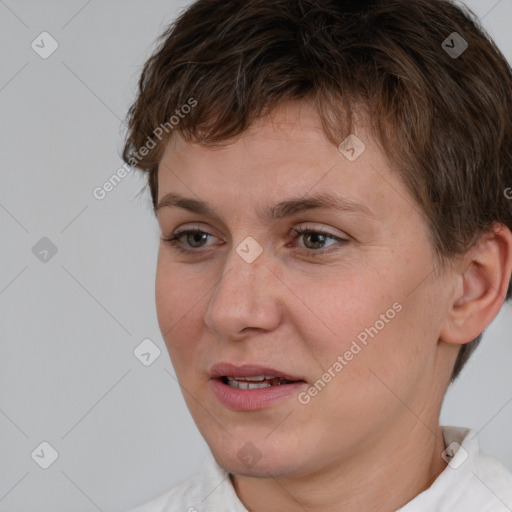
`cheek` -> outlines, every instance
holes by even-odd
[[[343,367],[329,392],[329,399],[335,406],[333,410],[335,416],[358,415],[371,421],[376,417],[385,417],[398,412],[404,403],[412,403],[413,397],[425,371],[431,365],[434,352],[435,343],[428,343],[422,331],[427,328],[419,322],[420,311],[416,301],[407,300],[402,299],[389,305],[386,301],[372,309],[372,315],[361,315],[358,322],[351,322],[352,336],[343,339],[343,352],[338,351],[344,360]]]
[[[162,259],[159,257],[155,279],[155,299],[157,315],[160,328],[162,334],[165,340],[168,332],[176,321],[176,311],[175,306],[177,302],[177,288],[176,283],[173,283],[173,276],[170,267],[162,263]]]
[[[363,347],[365,341],[369,340],[377,328],[378,334],[388,331],[391,324],[396,323],[400,315],[392,305],[397,302],[397,296],[393,291],[393,284],[374,279],[368,280],[363,279],[359,276],[350,282],[347,280],[343,281],[343,285],[336,288],[330,287],[322,298],[320,311],[325,322],[343,343],[339,348],[348,350],[353,340],[359,340]],[[382,320],[380,315],[384,315]]]
[[[322,390],[312,401],[312,406],[334,430],[342,424],[346,435],[358,436],[372,429],[372,425],[388,419],[399,413],[404,406],[397,396],[409,403],[411,390],[414,386],[422,361],[407,343],[411,333],[407,331],[409,319],[406,305],[392,307],[393,303],[388,305],[387,300],[377,304],[369,302],[366,309],[352,307],[346,308],[347,318],[338,322],[340,335],[337,340],[318,348],[324,351],[319,357],[322,362],[323,374],[319,371],[315,378],[327,382],[324,389],[321,383],[317,387]],[[388,310],[387,323],[379,317],[381,313],[385,315]]]
[[[177,265],[172,264],[159,257],[155,280],[155,298],[157,317],[161,333],[171,356],[180,347],[186,347],[192,345],[189,343],[185,344],[182,340],[193,339],[198,336],[191,329],[199,329],[201,324],[196,318],[201,306],[201,290],[196,292],[194,286],[188,286],[184,280]]]
[[[418,347],[411,338],[419,335],[417,323],[417,305],[411,302],[411,298],[404,297],[402,291],[403,283],[389,272],[387,276],[376,277],[375,272],[367,276],[360,274],[352,280],[343,280],[343,285],[329,288],[326,293],[317,295],[315,311],[324,321],[315,325],[326,325],[329,329],[322,328],[328,335],[322,336],[310,329],[308,338],[314,345],[313,349],[325,371],[334,366],[340,355],[343,361],[331,371],[344,378],[333,380],[346,381],[342,386],[355,386],[358,390],[366,388],[369,384],[368,379],[376,379],[370,370],[391,378],[400,374],[404,365],[410,366],[413,359],[418,359]]]

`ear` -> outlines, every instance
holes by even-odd
[[[440,334],[440,339],[448,344],[460,345],[470,342],[483,332],[499,312],[504,302],[511,277],[512,267],[512,234],[508,227],[502,224],[495,224],[490,232],[484,233],[478,242],[461,260],[456,277],[459,281],[458,291],[454,294],[454,298]]]

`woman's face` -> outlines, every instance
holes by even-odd
[[[380,442],[392,435],[403,436],[430,423],[435,430],[439,406],[450,371],[446,356],[440,357],[438,339],[450,290],[434,276],[433,255],[425,222],[408,192],[373,141],[363,130],[355,134],[366,146],[363,152],[349,140],[340,151],[325,139],[318,116],[310,105],[288,102],[274,111],[273,119],[257,122],[233,144],[215,149],[187,143],[177,136],[166,150],[159,168],[159,201],[170,193],[208,205],[209,211],[171,205],[169,196],[157,214],[163,238],[171,238],[177,231],[198,230],[202,233],[178,236],[177,246],[161,240],[156,277],[156,300],[159,325],[190,412],[217,461],[231,473],[249,476],[308,475],[356,455],[375,452]],[[246,390],[244,382],[227,384],[211,375],[213,366],[226,362],[238,367],[262,366],[267,370],[253,368],[252,376],[286,374],[301,382]],[[264,215],[281,202],[328,195],[350,205],[309,208],[279,208],[275,217]],[[220,370],[221,375],[244,377],[241,369]]]

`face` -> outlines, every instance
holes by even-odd
[[[366,145],[363,153],[339,150],[325,139],[317,113],[310,105],[288,102],[275,109],[272,118],[257,122],[232,144],[208,149],[176,137],[166,149],[158,169],[159,202],[170,193],[207,204],[210,211],[200,210],[189,203],[178,205],[168,197],[157,213],[163,239],[176,237],[173,242],[160,241],[156,280],[156,302],[159,325],[190,412],[217,461],[231,473],[249,476],[296,476],[314,473],[372,449],[392,432],[404,436],[437,407],[435,382],[439,379],[438,339],[446,298],[442,283],[432,274],[434,262],[426,223],[404,186],[368,133],[355,130],[355,135]],[[219,362],[252,369],[251,375],[285,374],[298,382],[255,389],[235,389],[210,373]],[[295,203],[295,207],[275,209],[276,216],[266,215],[278,203],[328,195],[340,204],[322,207]],[[244,377],[243,369],[219,369],[220,375]]]

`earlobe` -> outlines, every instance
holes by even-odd
[[[473,248],[469,250],[459,267],[460,274],[458,278],[462,280],[462,292],[457,293],[447,314],[446,321],[440,334],[440,338],[447,343],[460,345],[471,341],[484,331],[498,313],[504,302],[511,277],[512,267],[512,233],[507,227],[498,223],[490,232],[484,234]]]

